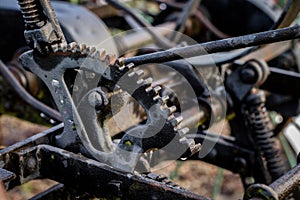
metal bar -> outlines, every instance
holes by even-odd
[[[14,179],[16,175],[13,173],[7,170],[0,168],[0,180],[4,182],[4,183]]]
[[[289,171],[284,175],[272,183],[270,186],[273,190],[277,193],[279,200],[283,199],[286,197],[296,189],[300,186],[300,164],[299,164]]]
[[[249,174],[255,158],[255,153],[252,151],[237,145],[235,140],[231,137],[219,136],[216,134],[204,132],[199,132],[195,135],[188,134],[186,138],[194,138],[195,142],[203,144],[203,141],[208,144],[215,144],[212,150],[210,150],[205,157],[199,158],[198,154],[192,155],[194,156],[187,158],[190,160],[200,160],[220,167],[231,171],[235,173]],[[203,148],[199,153],[204,154],[201,151],[205,151],[205,148]]]
[[[37,153],[39,162],[39,168],[40,172],[43,177],[52,179],[62,183],[67,187],[72,188],[78,192],[87,193],[100,197],[111,198],[115,197],[125,199],[190,199],[207,200],[207,198],[197,195],[177,186],[173,186],[143,176],[118,171],[106,165],[73,153],[47,145],[39,145]]]
[[[299,94],[300,88],[300,73],[290,71],[272,67],[270,67],[270,74],[265,82],[261,87],[263,89],[279,94],[292,96],[298,98],[300,98],[300,92]]]
[[[215,41],[199,44],[189,46],[180,48],[176,48],[164,51],[127,58],[124,60],[124,64],[132,63],[136,65],[140,65],[148,63],[156,63],[165,62],[198,56],[214,53],[228,51],[248,47],[266,44],[288,40],[300,38],[300,26],[297,26],[275,30],[268,31],[236,37]]]
[[[53,140],[55,136],[63,132],[63,123],[60,124],[35,135],[15,144],[4,149],[0,150],[0,166],[1,168],[5,166],[10,160],[10,155],[17,151],[21,149],[32,147],[33,147],[40,144],[52,144],[53,146]]]

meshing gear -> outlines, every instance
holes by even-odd
[[[189,155],[199,151],[200,144],[195,144],[193,140],[186,139],[184,135],[188,132],[188,129],[179,127],[182,117],[176,117],[172,114],[177,110],[175,106],[167,107],[168,96],[161,97],[159,93],[160,87],[153,87],[151,78],[142,79],[143,71],[135,68],[133,64],[124,65],[121,60],[117,60],[115,56],[106,55],[105,51],[99,52],[95,48],[73,43],[68,44],[60,44],[52,45],[52,50],[50,54],[46,56],[41,56],[32,52],[25,53],[21,58],[23,65],[27,67],[41,78],[46,84],[50,90],[55,100],[57,106],[62,115],[65,126],[64,132],[60,136],[56,138],[58,146],[65,148],[69,148],[78,144],[82,143],[84,147],[78,150],[82,153],[87,154],[102,162],[104,162],[119,169],[132,172],[142,156],[147,152],[154,150],[160,150],[175,154],[179,154],[177,158]],[[116,88],[129,94],[143,107],[147,115],[147,121],[143,124],[139,124],[127,131],[116,146],[113,142],[109,133],[98,124],[98,117],[105,118],[103,111],[109,107],[109,100],[105,92],[113,90],[111,89]],[[70,79],[75,71],[79,77],[79,82]],[[80,138],[80,142],[78,142],[77,134]],[[74,101],[71,96],[76,96]],[[95,104],[90,102],[95,99]]]

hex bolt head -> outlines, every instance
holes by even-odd
[[[27,160],[26,165],[26,167],[28,171],[33,172],[35,171],[37,166],[37,162],[35,158],[31,157]]]
[[[240,77],[241,79],[244,83],[253,84],[257,82],[257,76],[254,70],[250,68],[244,68],[246,69],[242,69],[240,72]]]
[[[90,106],[94,107],[96,110],[100,110],[103,104],[103,99],[101,94],[97,92],[91,92],[93,93],[89,94],[88,99],[88,103],[89,101]]]

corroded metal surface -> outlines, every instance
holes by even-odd
[[[300,26],[293,26],[295,27],[286,28],[275,30],[262,32],[248,35],[230,38],[201,44],[198,44],[186,47],[172,49],[164,51],[128,58],[124,60],[125,64],[132,63],[139,65],[147,63],[155,63],[166,62],[186,58],[220,52],[233,50],[236,49],[254,46],[272,43],[287,40],[296,39],[300,37]]]

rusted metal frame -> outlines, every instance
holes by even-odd
[[[293,168],[284,175],[279,178],[273,182],[273,183],[268,186],[263,184],[255,184],[249,187],[246,191],[243,199],[246,200],[282,200],[286,198],[290,194],[300,186],[300,164],[299,164]]]
[[[27,162],[24,158],[24,154],[27,156],[28,149],[33,148],[40,144],[48,144],[55,145],[54,141],[54,137],[62,132],[63,124],[59,124],[59,125],[42,132],[31,137],[23,141],[17,143],[11,146],[4,149],[0,150],[0,166],[2,174],[5,179],[2,179],[7,189],[12,188],[18,185],[22,184],[30,179],[38,177],[36,173],[34,177],[29,178],[24,177],[24,171],[22,171],[22,166]],[[36,161],[30,159],[29,164],[32,164]]]
[[[116,170],[106,165],[90,159],[85,158],[81,155],[76,154],[54,147],[47,145],[39,145],[38,147],[32,148],[24,155],[24,159],[28,160],[27,156],[31,157],[32,155],[36,155],[38,173],[40,177],[52,179],[64,184],[67,187],[80,195],[81,194],[87,193],[96,197],[104,197],[108,198],[115,197],[119,197],[123,199],[191,199],[206,200],[207,198],[197,195],[177,186],[171,186],[162,182],[159,182],[144,176],[125,173]]]
[[[62,132],[64,126],[62,122],[61,124],[55,126],[42,132],[32,136],[20,142],[16,143],[13,145],[8,147],[1,150],[0,151],[0,166],[2,169],[4,165],[5,166],[6,157],[9,157],[9,155],[17,151],[27,148],[36,146],[40,144],[49,144],[54,145],[54,137]],[[4,164],[3,162],[4,160]]]
[[[283,199],[286,197],[300,186],[300,164],[298,164],[298,165],[286,173],[286,174],[279,178],[271,184],[270,183],[270,187],[277,193],[279,199]]]
[[[35,199],[40,199],[37,197],[50,196],[58,192],[59,195],[73,195],[82,195],[86,194],[97,197],[119,197],[123,199],[191,199],[205,200],[209,199],[193,193],[177,186],[168,185],[164,182],[160,182],[152,179],[146,176],[130,174],[118,171],[106,165],[79,155],[48,145],[39,145],[32,147],[24,145],[28,148],[11,148],[15,151],[2,155],[11,156],[12,158],[6,161],[6,168],[16,175],[16,180],[5,184],[10,184],[7,188],[11,188],[15,186],[37,178],[48,178],[63,183],[67,190],[65,194],[59,192],[62,188],[52,188],[43,194],[37,195]]]
[[[165,62],[198,56],[214,53],[222,52],[227,51],[254,46],[268,44],[288,40],[300,38],[300,26],[297,26],[275,30],[268,31],[246,35],[244,36],[234,37],[226,39],[198,44],[180,48],[176,48],[164,51],[127,58],[123,61],[126,64],[132,63],[136,65],[140,65],[150,63],[158,63]]]

